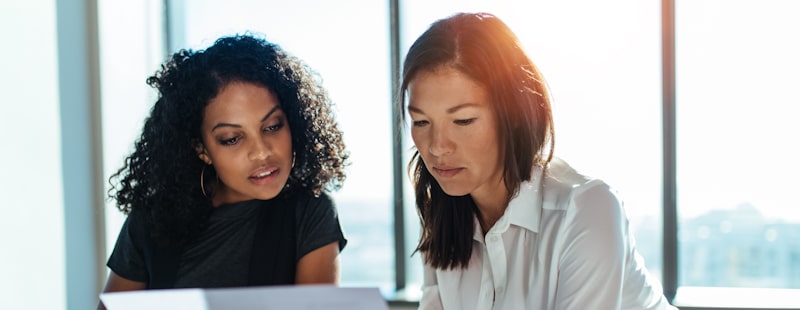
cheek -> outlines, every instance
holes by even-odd
[[[241,151],[218,147],[211,149],[209,147],[208,152],[209,157],[212,161],[213,166],[220,178],[236,174],[242,165],[244,160],[246,160],[246,154],[242,154]]]
[[[292,134],[288,133],[281,140],[281,144],[282,148],[286,154],[287,153],[291,158],[293,152],[293,148],[291,135]]]
[[[215,170],[217,174],[217,176],[220,181],[225,184],[229,184],[231,180],[235,180],[236,179],[235,175],[237,174],[235,170],[232,170],[232,169],[231,165],[215,165]]]
[[[417,131],[412,130],[410,135],[413,143],[418,146],[420,143],[418,136],[419,135],[415,132]]]
[[[417,129],[418,130],[412,129],[411,132],[411,137],[414,144],[418,149],[425,149],[424,146],[427,142],[427,140],[425,136],[422,131],[423,130]]]
[[[241,165],[237,157],[233,156],[217,156],[215,159],[214,164],[216,168],[220,174],[227,174],[235,171],[237,167]]]

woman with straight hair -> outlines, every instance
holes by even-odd
[[[409,164],[422,230],[417,250],[423,257],[424,281],[420,309],[674,309],[663,295],[660,283],[649,274],[637,250],[621,200],[613,188],[601,180],[581,174],[553,154],[554,129],[550,98],[542,73],[526,54],[514,33],[497,17],[488,13],[460,13],[434,22],[410,47],[404,62],[399,104],[409,115],[415,152]]]

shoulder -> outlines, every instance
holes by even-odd
[[[626,256],[627,240],[627,221],[622,201],[615,189],[602,180],[584,175],[578,172],[560,158],[551,164],[543,181],[544,194],[543,199],[543,221],[550,223],[544,227],[551,227],[561,256],[565,262],[574,262],[578,265],[587,264],[586,259],[591,258],[603,257],[602,261],[613,265]],[[600,264],[599,260],[591,264]]]
[[[317,207],[330,208],[334,206],[334,200],[329,193],[323,192],[318,195],[314,195],[309,192],[299,192],[292,195],[289,199],[296,205],[301,208],[315,208]]]
[[[146,227],[146,220],[140,212],[133,211],[126,215],[126,216],[122,226],[122,231],[128,234],[128,235],[134,242],[139,243],[150,235],[145,232],[148,231],[148,227]]]
[[[545,173],[543,183],[543,208],[563,211],[567,214],[585,214],[589,216],[599,215],[603,217],[609,217],[618,218],[624,216],[622,208],[622,201],[617,191],[604,181],[583,174],[579,172],[562,159],[554,158]]]
[[[324,217],[338,217],[334,199],[327,193],[323,192],[318,195],[314,195],[310,193],[297,193],[291,198],[291,202],[294,206],[297,216],[301,219]]]

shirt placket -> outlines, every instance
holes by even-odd
[[[492,308],[494,299],[493,280],[489,257],[487,251],[486,243],[481,242],[480,246],[481,246],[484,259],[482,259],[482,267],[481,280],[478,294],[477,303],[474,309],[480,310]]]
[[[486,246],[488,254],[487,259],[492,276],[493,281],[491,289],[492,293],[492,309],[499,309],[502,304],[497,302],[503,300],[506,288],[507,278],[506,253],[501,232],[491,232],[487,235],[486,242]]]

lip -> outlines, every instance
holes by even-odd
[[[463,168],[456,167],[442,166],[434,166],[432,170],[438,175],[442,177],[452,177],[458,174],[465,169]]]
[[[248,180],[253,183],[259,185],[268,183],[275,179],[279,173],[279,169],[276,165],[271,167],[262,167],[255,170],[248,176]]]

